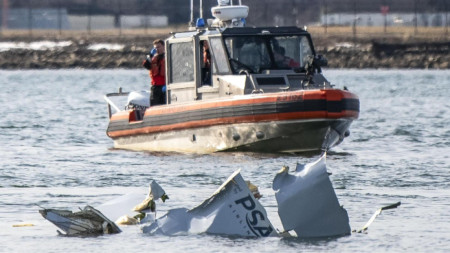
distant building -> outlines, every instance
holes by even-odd
[[[168,26],[168,17],[163,15],[159,16],[155,16],[151,15],[148,16],[144,15],[123,15],[119,16],[109,15],[91,15],[90,20],[91,24],[90,25],[92,30],[99,29],[111,29],[119,27],[126,29],[140,28],[149,27],[164,27]],[[69,15],[69,21],[72,29],[77,30],[84,30],[88,27],[89,16],[85,15]]]
[[[62,9],[42,8],[38,9],[18,8],[9,9],[7,15],[0,13],[0,20],[2,20],[2,27],[5,29],[60,29],[67,30],[71,29],[76,30],[86,30],[90,21],[90,28],[94,30],[97,29],[113,29],[118,27],[125,28],[162,27],[168,26],[168,17],[164,15],[122,15],[118,16],[112,15],[93,15],[89,17],[88,15],[69,15],[66,9]]]
[[[70,25],[68,20],[67,9],[43,8],[36,9],[18,8],[10,9],[9,8],[8,13],[0,12],[0,20],[5,23],[1,24],[3,28],[16,29],[60,29],[69,29]]]
[[[442,27],[446,26],[446,12],[438,12],[434,13],[419,13],[416,15],[413,13],[390,13],[386,15],[386,26],[415,26],[415,19],[417,16],[417,26],[426,27]],[[321,25],[336,26],[351,26],[356,18],[356,26],[384,26],[385,16],[378,12],[379,13],[359,13],[355,14],[347,13],[334,13],[325,15],[321,14]],[[447,13],[447,17],[450,18],[450,13]]]

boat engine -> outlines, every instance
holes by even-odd
[[[148,91],[133,91],[129,93],[127,101],[126,109],[144,110],[150,107],[150,92]]]

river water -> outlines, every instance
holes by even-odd
[[[136,152],[112,149],[112,142],[105,134],[108,121],[106,104],[102,97],[106,93],[116,91],[120,85],[125,90],[142,90],[148,88],[149,78],[147,72],[140,70],[42,70],[38,71],[0,71],[0,227],[0,252],[140,252],[297,252],[301,251],[366,252],[450,252],[450,71],[412,70],[325,70],[326,77],[339,88],[344,86],[359,95],[361,104],[360,118],[351,125],[351,134],[342,144],[328,152],[327,167],[332,173],[331,180],[341,203],[348,212],[352,229],[360,229],[380,206],[402,201],[399,208],[383,212],[370,227],[367,234],[354,234],[340,238],[309,240],[271,238],[252,239],[212,235],[154,236],[143,234],[137,226],[122,227],[123,233],[89,238],[70,238],[58,236],[56,227],[38,214],[39,207],[73,209],[87,205],[96,206],[130,192],[146,192],[150,180],[154,179],[165,189],[170,198],[166,203],[158,203],[158,217],[168,209],[182,207],[193,208],[210,196],[233,171],[240,168],[243,177],[258,185],[263,196],[261,201],[275,227],[282,230],[271,185],[276,172],[284,165],[294,167],[296,163],[310,162],[317,158],[285,154],[220,153],[208,155],[168,154]],[[34,226],[15,226],[26,224]]]

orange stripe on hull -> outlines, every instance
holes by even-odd
[[[329,113],[325,111],[316,111],[314,112],[300,112],[282,113],[268,114],[245,116],[221,118],[185,122],[168,125],[143,127],[143,128],[114,131],[108,132],[108,136],[113,138],[123,136],[145,134],[192,128],[207,127],[214,125],[234,124],[243,123],[256,123],[261,122],[276,121],[308,119],[322,119],[329,118],[333,119],[344,118],[354,118],[358,117],[358,112],[352,111],[345,111],[338,113]],[[118,120],[119,118],[114,117],[114,120]],[[127,116],[123,119],[128,119],[128,113]]]
[[[145,116],[162,115],[199,110],[204,109],[223,107],[229,107],[242,105],[257,104],[282,102],[295,101],[315,100],[338,101],[345,99],[358,99],[358,97],[350,92],[339,90],[315,90],[313,91],[304,91],[284,93],[275,93],[264,95],[258,95],[258,97],[253,97],[248,95],[249,97],[242,96],[244,97],[234,100],[230,100],[228,97],[226,100],[212,101],[198,102],[182,104],[178,104],[167,106],[159,106],[151,107],[145,111]],[[129,111],[123,111],[117,113],[112,116],[111,120],[129,120]]]

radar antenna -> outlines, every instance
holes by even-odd
[[[249,6],[242,5],[242,1],[240,0],[238,5],[233,5],[233,1],[227,0],[218,0],[218,6],[211,8],[212,15],[216,18],[211,22],[211,27],[219,27],[223,28],[228,27],[244,27],[246,22],[245,19],[248,15],[249,11]]]

